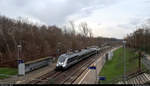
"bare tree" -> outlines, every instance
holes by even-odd
[[[92,38],[93,36],[92,29],[87,30],[89,31],[89,37]]]
[[[25,61],[33,60],[36,59],[48,56],[58,56],[57,52],[56,52],[58,47],[57,43],[61,43],[61,45],[59,45],[59,49],[61,49],[61,51],[59,54],[66,52],[67,50],[71,48],[73,50],[85,48],[85,47],[97,44],[99,44],[101,40],[97,39],[93,37],[92,29],[89,28],[86,22],[83,22],[79,25],[81,33],[77,33],[76,26],[74,22],[72,21],[68,22],[70,23],[66,25],[64,30],[56,26],[37,25],[30,23],[27,22],[29,21],[25,21],[21,18],[18,20],[11,19],[3,16],[0,16],[0,61],[0,66],[18,67],[16,62],[17,58],[17,44],[21,42],[23,48],[22,49],[22,56],[21,58]]]
[[[70,25],[71,33],[74,37],[76,34],[75,25],[73,21],[70,21],[69,23]]]
[[[82,33],[84,37],[87,37],[89,33],[89,29],[86,22],[82,22],[79,26],[81,33],[81,35]]]

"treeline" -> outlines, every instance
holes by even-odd
[[[20,54],[20,58],[26,61],[35,59],[47,56],[55,56],[62,53],[67,51],[68,50],[72,50],[84,48],[88,46],[92,45],[92,35],[88,28],[86,23],[84,23],[80,24],[80,28],[82,32],[81,34],[77,34],[75,30],[75,27],[73,22],[70,22],[68,26],[69,26],[70,29],[68,31],[67,28],[63,29],[63,30],[55,26],[49,26],[43,25],[41,26],[25,22],[24,20],[16,20],[12,19],[2,16],[0,16],[0,64],[1,66],[6,65],[16,66],[17,57],[18,53],[18,49],[17,46],[19,45],[23,46],[22,47]]]
[[[149,25],[145,25],[141,27],[135,31],[131,34],[130,34],[125,38],[127,41],[127,46],[135,49],[145,51],[145,52],[150,54],[150,26]]]
[[[86,22],[83,22],[77,26],[71,20],[64,28],[60,28],[56,26],[39,25],[30,23],[20,19],[18,20],[8,18],[4,16],[0,16],[0,66],[8,66],[15,67],[17,66],[18,52],[18,47],[16,46],[21,45],[22,47],[20,52],[20,56],[19,58],[25,60],[23,61],[28,61],[44,57],[48,56],[52,56],[55,57],[61,54],[62,53],[67,52],[69,49],[70,51],[75,50],[85,48],[89,46],[96,45],[100,46],[107,41],[107,43],[111,41],[110,39],[98,37],[99,38],[94,38],[91,30],[88,26]],[[78,27],[79,31],[78,33],[75,29],[75,27]]]

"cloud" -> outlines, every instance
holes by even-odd
[[[95,31],[94,31],[96,36],[103,36],[108,37],[112,36],[113,37],[122,38],[126,36],[129,33],[133,32],[136,28],[136,26],[138,26],[142,24],[150,15],[149,16],[150,12],[147,10],[150,9],[150,3],[144,2],[148,0],[127,0],[123,1],[117,1],[119,2],[106,6],[105,4],[103,8],[99,7],[98,7],[90,12],[89,14],[87,13],[85,12],[82,13],[82,11],[80,14],[78,13],[74,15],[71,15],[70,18],[71,19],[77,20],[77,22],[82,21],[91,21],[95,22],[96,21],[97,23],[101,23],[101,27],[96,27],[93,25]],[[86,15],[85,17],[83,14],[86,13]],[[90,11],[90,9],[87,10]]]
[[[52,24],[60,25],[65,24],[67,21],[72,20],[78,23],[85,21],[89,24],[93,31],[95,36],[100,36],[113,37],[122,38],[128,33],[134,31],[134,27],[138,24],[139,26],[142,21],[150,17],[150,13],[148,10],[150,9],[150,5],[149,0],[43,0],[0,0],[0,13],[7,16],[12,18],[16,18],[19,16],[23,17],[27,17],[31,20],[37,21],[43,23],[43,24],[54,25]]]
[[[67,17],[73,14],[81,12],[81,9],[83,12],[83,9],[87,14],[89,13],[96,7],[96,6],[101,5],[107,4],[113,1],[109,0],[76,0],[43,0],[45,1],[41,0],[1,0],[0,7],[0,12],[1,12],[5,15],[11,17],[16,17],[20,16],[25,17],[27,16],[37,20],[39,20],[48,24],[61,24],[65,21]],[[93,9],[88,8],[90,9],[90,11],[87,10],[85,11],[84,8],[87,8],[89,7],[93,8]]]

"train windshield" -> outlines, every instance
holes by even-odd
[[[59,62],[64,62],[66,58],[67,57],[62,56],[60,57],[59,58]]]

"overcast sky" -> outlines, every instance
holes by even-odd
[[[122,38],[126,36],[126,34],[133,32],[136,28],[135,27],[139,25],[144,21],[150,18],[150,0],[0,0],[0,14],[3,15],[13,18],[24,17],[28,17],[30,20],[50,25],[58,25],[60,26],[64,24],[70,20],[72,20],[77,23],[79,23],[83,21],[87,22],[89,26],[93,30],[94,36],[98,36],[111,37]]]

